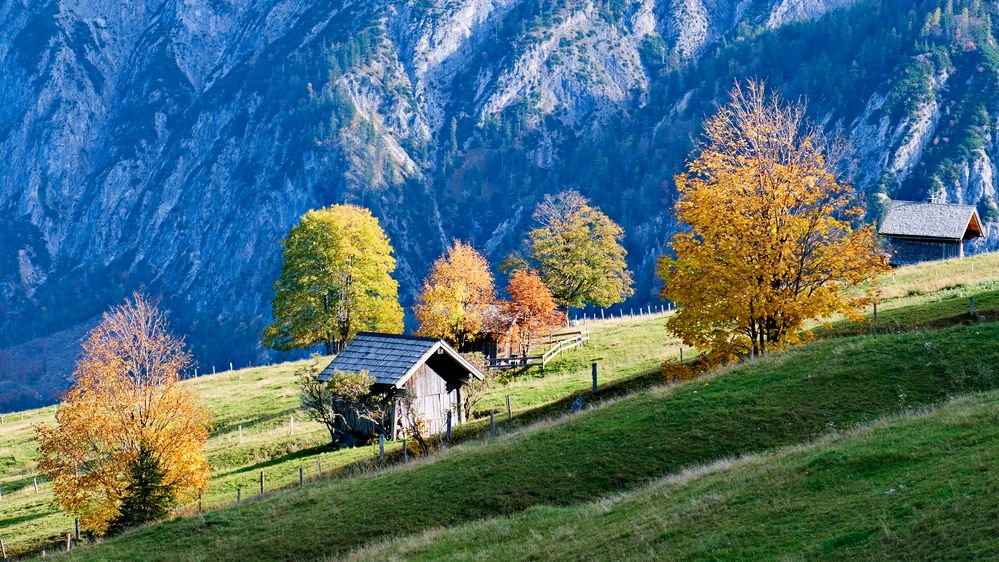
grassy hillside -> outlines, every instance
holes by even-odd
[[[409,533],[551,503],[569,505],[632,487],[665,474],[724,457],[798,443],[826,432],[917,406],[937,403],[950,395],[991,388],[994,384],[985,366],[998,359],[987,344],[999,338],[994,323],[977,323],[934,332],[886,333],[969,322],[958,308],[973,293],[982,310],[992,310],[999,271],[999,255],[899,269],[884,282],[878,336],[827,340],[731,369],[712,379],[671,389],[656,389],[583,414],[525,429],[528,423],[565,412],[574,395],[588,394],[590,361],[600,362],[602,394],[612,395],[656,383],[659,362],[678,354],[678,341],[666,339],[662,317],[591,323],[592,344],[553,363],[548,369],[517,374],[490,392],[479,408],[505,410],[504,395],[511,395],[516,417],[511,424],[501,420],[501,439],[457,446],[432,461],[333,482],[310,484],[304,493],[292,493],[131,533],[88,555],[96,557],[185,559],[300,556],[311,557],[346,551],[388,534]],[[214,480],[204,503],[206,510],[231,504],[239,487],[245,500],[256,495],[260,470],[265,473],[267,490],[297,485],[299,466],[313,478],[319,454],[324,471],[349,468],[351,473],[378,465],[373,446],[324,453],[325,432],[319,425],[300,419],[292,374],[298,363],[231,372],[186,382],[215,413],[217,427],[208,445]],[[53,543],[71,527],[71,520],[55,509],[46,482],[35,495],[30,481],[36,472],[32,424],[51,420],[52,408],[7,417],[0,429],[0,534],[11,552],[23,552]],[[327,532],[316,536],[296,530],[317,520],[329,521]],[[862,326],[835,323],[827,336],[868,331]],[[480,419],[460,431],[465,438],[481,434],[487,425]],[[289,436],[289,415],[296,414],[296,432]],[[886,324],[891,314],[899,314],[889,331]],[[214,552],[219,543],[226,553]]]
[[[815,444],[718,462],[686,471],[632,492],[573,507],[537,507],[510,518],[498,518],[450,529],[439,529],[352,552],[349,560],[539,560],[826,559],[908,560],[919,559],[997,559],[999,553],[999,471],[999,392],[953,401],[937,410],[889,420],[820,440]]]
[[[347,480],[318,483],[299,493],[284,494],[250,504],[133,531],[93,549],[80,549],[78,558],[98,560],[163,559],[167,560],[307,558],[346,551],[382,537],[451,525],[548,504],[570,505],[635,487],[659,477],[708,462],[807,441],[827,432],[947,400],[947,396],[994,388],[999,384],[991,367],[999,362],[999,322],[940,330],[825,340],[730,369],[709,379],[675,387],[661,387],[524,431],[456,447],[433,460]],[[315,531],[316,521],[322,521],[322,533]]]
[[[374,446],[334,451],[325,450],[327,433],[321,425],[305,420],[299,409],[293,372],[307,361],[299,362],[247,369],[184,381],[213,413],[216,427],[209,441],[208,452],[212,470],[212,484],[202,503],[205,508],[233,504],[238,487],[246,499],[259,493],[259,472],[264,471],[266,490],[297,485],[299,466],[310,479],[317,475],[317,456],[325,474],[334,469],[362,469],[378,465]],[[659,362],[679,352],[675,340],[664,346],[664,317],[632,319],[591,324],[592,343],[555,361],[542,373],[536,370],[512,375],[510,381],[489,391],[479,408],[505,410],[505,395],[510,394],[516,426],[554,409],[565,411],[558,401],[590,387],[590,361],[600,360],[602,385],[638,377],[645,381],[655,381]],[[38,475],[34,425],[53,422],[54,407],[6,415],[0,427],[0,488],[4,496],[0,503],[0,536],[12,554],[56,546],[72,528],[72,519],[55,508],[49,485],[41,478],[39,494],[34,493],[33,478]],[[465,434],[483,430],[483,421],[469,425]],[[388,443],[389,454],[399,449],[399,443]],[[290,434],[290,416],[295,417],[295,434]],[[239,427],[244,429],[241,443]],[[197,506],[187,506],[188,513]]]

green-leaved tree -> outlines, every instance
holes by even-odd
[[[529,233],[529,246],[539,274],[552,293],[556,302],[563,308],[584,306],[590,304],[605,307],[623,301],[633,294],[631,272],[627,269],[626,252],[621,243],[623,229],[574,189],[552,195],[546,195],[533,214],[537,227]]]
[[[396,266],[389,240],[374,216],[366,209],[352,205],[335,205],[328,208],[309,211],[301,219],[300,223],[292,228],[283,242],[283,270],[275,285],[272,315],[275,321],[264,330],[263,343],[269,347],[283,351],[323,344],[327,354],[351,339],[361,330],[401,333],[403,326],[403,312],[398,300],[398,282],[390,276]]]

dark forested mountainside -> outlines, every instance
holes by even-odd
[[[994,36],[999,6],[979,0],[451,0],[306,2],[302,0],[223,1],[0,0],[0,254],[0,406],[51,400],[75,354],[74,341],[105,307],[137,288],[159,297],[203,366],[267,359],[259,343],[278,269],[280,238],[305,210],[342,201],[370,207],[391,236],[399,259],[398,277],[408,303],[431,262],[453,237],[470,241],[495,263],[520,245],[539,197],[570,186],[579,189],[624,227],[637,286],[634,303],[656,299],[653,263],[674,230],[672,178],[689,155],[701,122],[738,78],[759,77],[788,97],[807,97],[814,118],[851,141],[854,151],[850,173],[875,218],[884,196],[971,203],[995,226],[999,53]],[[993,227],[986,245],[996,247],[999,235]]]

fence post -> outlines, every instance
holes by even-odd
[[[79,541],[80,533],[80,528],[79,519],[75,517],[74,522],[74,526],[75,540]]]
[[[494,416],[494,411],[490,410],[489,416],[490,420],[490,432],[492,436],[496,435],[495,421]]]
[[[447,414],[446,427],[447,440],[450,442],[452,438],[452,414],[450,409]]]
[[[259,484],[260,494],[262,495],[264,492],[264,473],[262,469],[259,474]]]
[[[230,360],[229,365],[229,370],[231,371],[235,370],[233,368],[233,364]]]
[[[37,494],[39,491],[38,487],[38,483],[37,476],[33,478],[34,492]]]
[[[72,534],[68,532],[67,531],[66,538],[66,551],[68,552],[71,550],[72,546]]]
[[[506,405],[508,416],[508,421],[513,419],[512,418],[512,414],[511,403],[510,394],[506,395]]]
[[[679,363],[682,364],[683,362],[683,348],[681,345],[679,348]]]
[[[595,361],[591,364],[592,378],[592,392],[596,393],[598,385],[598,365]]]
[[[239,505],[241,504],[241,488],[238,487],[237,490],[236,500],[236,504]]]
[[[304,486],[304,467],[300,465],[299,470],[299,486],[302,487]]]
[[[322,473],[321,466],[321,456],[317,455],[316,461],[317,467],[317,478],[321,478]]]
[[[212,374],[214,375],[216,374],[216,370],[215,365],[212,365]]]
[[[873,303],[873,325],[874,329],[878,329],[877,328],[878,321],[877,302]]]
[[[384,433],[379,434],[379,455],[380,461],[384,461],[385,453],[384,449],[385,443]],[[449,434],[448,436],[450,440],[450,415],[449,413],[448,422],[448,428]]]
[[[194,372],[195,378],[198,378],[199,374],[198,376],[198,369],[196,366],[195,370],[195,374]]]
[[[407,439],[403,438],[402,442],[403,454],[403,462],[404,464],[408,463],[408,452]]]
[[[975,311],[974,298],[972,295],[969,299],[969,308],[970,316],[974,318],[976,316]]]
[[[8,560],[5,543],[4,543],[2,539],[0,539],[0,553],[2,553],[3,560]]]
[[[604,309],[601,309],[601,320],[604,320],[605,318],[605,313]]]
[[[239,424],[239,443],[242,444],[243,442],[243,429],[242,424]]]
[[[290,414],[290,420],[289,435],[293,435],[295,430],[295,421],[294,414]]]

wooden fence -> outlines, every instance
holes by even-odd
[[[550,335],[548,341],[553,344],[542,355],[533,355],[490,358],[488,367],[503,370],[536,366],[544,367],[561,354],[585,344],[589,339],[589,330],[577,330],[569,332],[563,332]]]

